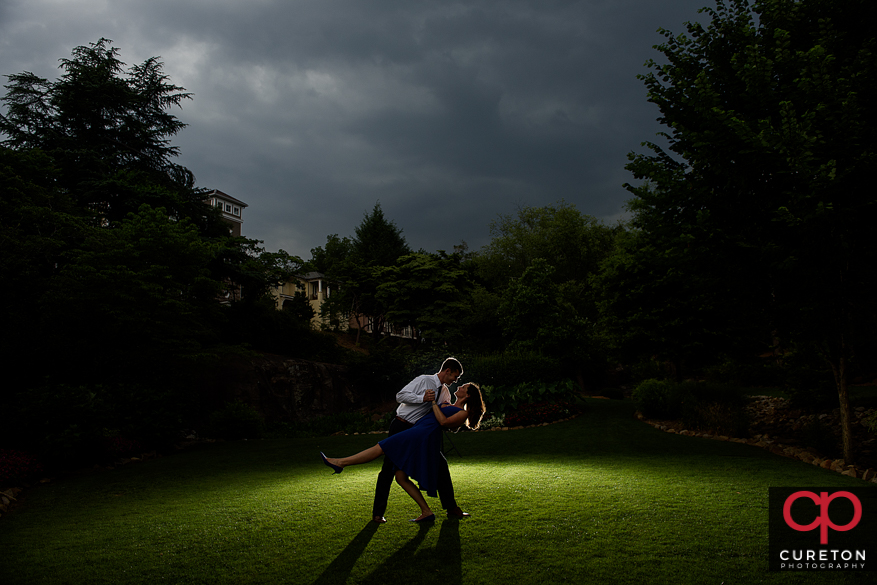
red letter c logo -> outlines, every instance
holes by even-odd
[[[820,527],[820,544],[826,545],[828,538],[828,528],[838,531],[848,531],[855,527],[861,519],[862,513],[861,501],[852,493],[845,491],[835,492],[829,496],[827,492],[822,492],[818,497],[814,492],[800,491],[792,494],[785,501],[783,509],[783,516],[787,525],[797,531],[809,531]],[[803,497],[812,500],[820,509],[820,516],[810,524],[803,526],[795,522],[791,515],[791,507],[796,500]],[[830,502],[837,498],[846,498],[852,503],[854,510],[854,515],[852,519],[847,525],[841,526],[835,524],[830,520],[828,512]]]

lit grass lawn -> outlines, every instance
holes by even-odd
[[[768,486],[861,487],[872,485],[742,445],[665,434],[633,419],[630,403],[591,400],[587,412],[571,422],[508,432],[460,433],[451,437],[463,455],[449,457],[459,503],[473,518],[461,521],[440,518],[432,527],[408,523],[419,511],[397,485],[393,488],[386,523],[380,526],[370,522],[372,494],[380,462],[349,468],[337,476],[319,462],[319,449],[335,456],[351,454],[376,442],[374,435],[221,443],[126,467],[66,478],[27,492],[23,506],[0,520],[0,584],[195,583],[440,583],[537,584],[560,583],[871,583],[860,574],[770,573],[767,569]]]

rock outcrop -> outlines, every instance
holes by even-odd
[[[347,368],[343,366],[314,362],[271,355],[260,355],[256,357],[236,357],[226,360],[215,372],[208,384],[201,389],[202,401],[208,411],[216,410],[224,403],[237,400],[247,403],[257,409],[268,422],[302,422],[324,415],[353,410],[371,405],[371,400],[356,391],[349,378]]]

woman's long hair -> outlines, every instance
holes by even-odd
[[[468,415],[466,422],[466,426],[472,430],[477,430],[485,413],[486,409],[481,390],[477,384],[471,383],[467,383],[467,398],[464,407],[467,411]]]

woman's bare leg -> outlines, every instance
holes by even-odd
[[[383,451],[379,444],[377,444],[372,447],[349,457],[339,458],[326,458],[329,462],[342,468],[351,465],[366,463],[372,461],[382,455]]]
[[[397,470],[395,476],[397,482],[409,495],[420,506],[421,514],[416,520],[420,520],[433,514],[420,491],[402,470]]]

